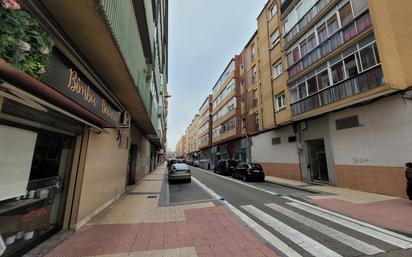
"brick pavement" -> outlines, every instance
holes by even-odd
[[[125,195],[90,222],[49,252],[46,257],[74,257],[78,256],[121,257],[126,256],[159,257],[163,256],[176,257],[211,257],[230,256],[243,257],[278,256],[271,249],[262,242],[233,216],[231,212],[217,203],[211,202],[165,207],[158,207],[158,198],[148,198],[146,194],[134,194],[142,192],[160,193],[163,174],[165,168],[161,167],[151,174],[145,177],[139,185],[128,189],[129,194]]]

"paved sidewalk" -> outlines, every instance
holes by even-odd
[[[274,252],[257,238],[237,220],[231,212],[224,207],[212,201],[192,204],[166,207],[158,207],[160,193],[162,186],[165,169],[163,166],[144,178],[140,184],[128,189],[126,194],[89,223],[73,234],[45,256],[50,257],[80,256],[111,257],[136,256],[149,257],[205,257],[232,256],[243,257],[278,256]]]
[[[383,195],[363,192],[349,189],[323,185],[313,185],[299,181],[291,180],[269,176],[267,176],[266,181],[278,184],[301,189],[324,192],[329,195],[313,196],[306,196],[305,198],[318,205],[327,209],[353,217],[382,227],[410,234],[412,234],[412,202],[406,199]]]

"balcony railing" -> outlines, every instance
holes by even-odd
[[[343,44],[362,32],[363,31],[372,26],[371,20],[368,10],[362,14],[330,36],[330,37],[320,44],[299,60],[288,69],[289,79],[294,77],[303,70],[333,51]]]
[[[330,87],[326,88],[295,103],[291,104],[291,108],[292,116],[298,115],[302,113],[307,112],[328,104],[339,101],[341,100],[367,91],[380,86],[384,84],[383,74],[382,69],[380,65],[377,66],[357,75],[357,76],[345,80]]]
[[[323,8],[332,0],[320,0],[299,20],[298,23],[285,35],[285,39],[286,43],[290,42],[299,32],[303,30],[306,25],[312,21],[315,16],[323,10]]]

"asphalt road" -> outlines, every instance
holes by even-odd
[[[192,174],[193,178],[191,184],[175,184],[169,185],[169,203],[176,204],[198,201],[210,200],[212,194],[223,204],[231,208],[246,225],[270,247],[283,256],[315,256],[319,257],[358,256],[375,256],[412,257],[412,240],[400,234],[378,228],[369,224],[331,213],[300,200],[295,200],[314,193],[269,183],[249,182],[247,183],[192,167]]]

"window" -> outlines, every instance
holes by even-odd
[[[316,40],[314,32],[313,34],[308,37],[307,42],[307,51],[309,52],[314,49],[316,45]]]
[[[320,90],[329,86],[329,81],[328,72],[329,71],[325,70],[324,71],[318,74],[317,76],[317,80],[319,88],[319,90]]]
[[[353,10],[354,14],[354,16],[356,16],[362,12],[362,11],[366,9],[368,5],[367,0],[354,0],[356,1],[352,1]]]
[[[244,117],[242,120],[242,128],[246,128],[246,120]]]
[[[269,20],[273,18],[275,16],[277,12],[277,5],[275,2],[270,8],[268,11],[268,16]]]
[[[292,66],[294,62],[293,61],[293,55],[291,51],[287,56],[287,59],[288,67],[291,67]]]
[[[282,109],[286,107],[285,94],[283,93],[277,96],[276,97],[276,111],[280,111]]]
[[[339,130],[351,128],[355,127],[359,127],[360,126],[358,116],[356,115],[354,116],[348,117],[336,120],[336,129]]]
[[[332,80],[334,84],[344,79],[344,74],[343,63],[341,62],[339,62],[331,66]]]
[[[282,74],[283,72],[282,64],[280,60],[279,62],[274,64],[273,66],[274,72],[274,78],[276,78]]]
[[[255,126],[256,130],[259,130],[260,126],[259,115],[259,113],[255,113],[254,117],[255,115]]]
[[[331,17],[327,22],[329,36],[335,33],[339,28],[339,27],[336,15],[335,15]]]
[[[306,40],[304,40],[304,41],[300,43],[301,55],[302,57],[306,55],[308,53],[308,49]]]
[[[313,76],[313,77],[307,80],[307,84],[309,95],[313,94],[317,92],[317,87],[316,76]]]
[[[295,136],[292,136],[288,137],[288,142],[291,143],[296,142],[297,141],[297,137]]]
[[[299,47],[297,47],[292,51],[293,55],[293,61],[294,63],[298,61],[300,58],[300,56]]]
[[[366,47],[360,51],[360,55],[362,67],[362,70],[365,70],[377,64],[376,63],[376,62],[373,50],[373,46],[371,45],[367,47]]]
[[[339,10],[339,13],[341,21],[341,25],[343,26],[349,23],[352,19],[353,18],[351,6],[350,2],[349,2]]]
[[[254,90],[253,91],[253,107],[257,107],[258,105],[258,96],[257,89],[256,89]]]
[[[299,95],[299,99],[301,99],[307,96],[307,92],[305,82],[302,83],[298,85]]]
[[[296,87],[292,88],[290,90],[290,97],[291,103],[294,103],[298,101],[299,100],[298,93],[298,88]]]
[[[318,32],[319,44],[326,40],[327,36],[326,25],[324,24],[317,29]]]
[[[344,59],[345,65],[346,73],[348,77],[349,78],[357,75],[358,74],[358,70],[357,65],[355,54],[353,54],[348,57]]]
[[[271,42],[273,48],[277,43],[281,42],[280,41],[280,38],[279,29],[275,29],[277,30],[273,33],[272,32],[271,38]]]
[[[279,137],[275,137],[277,138],[272,138],[272,145],[281,144],[281,138]]]
[[[255,83],[256,83],[257,77],[257,70],[256,66],[257,65],[253,66],[252,71],[252,82]]]
[[[254,44],[252,44],[251,49],[251,58],[252,60],[255,59],[256,55],[256,48]]]

